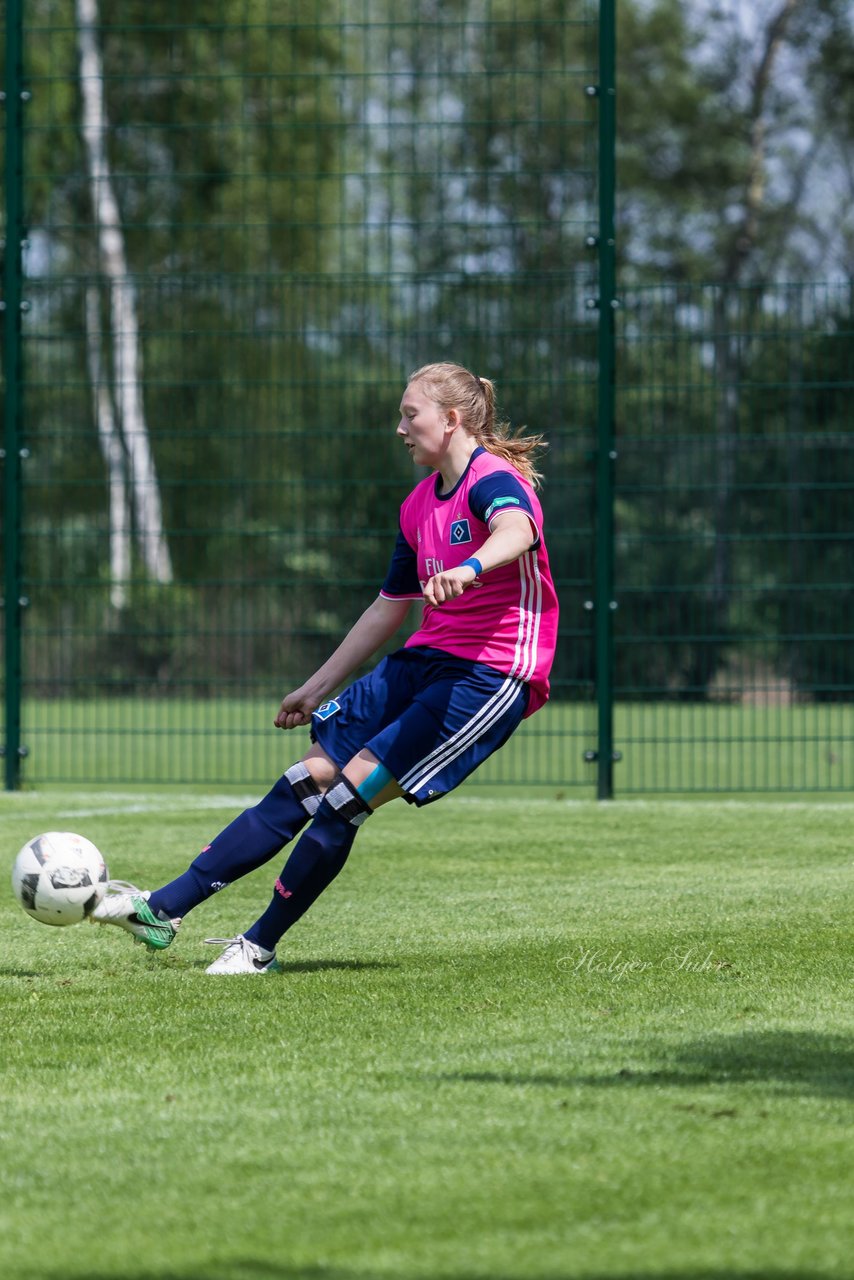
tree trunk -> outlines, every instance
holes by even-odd
[[[173,578],[170,554],[164,534],[159,486],[145,418],[142,392],[140,340],[135,290],[129,274],[120,216],[112,182],[106,148],[107,121],[103,88],[103,65],[96,38],[97,0],[75,0],[78,34],[80,82],[83,111],[82,130],[93,209],[98,232],[99,255],[109,290],[112,337],[114,394],[128,468],[138,543],[147,572],[156,582],[169,583]]]
[[[104,370],[99,292],[96,286],[88,285],[85,298],[87,363],[101,451],[107,468],[109,488],[110,562],[110,602],[117,611],[127,606],[131,561],[131,516],[127,491],[126,459]]]

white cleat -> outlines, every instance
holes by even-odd
[[[230,939],[218,938],[204,940],[209,944],[216,945],[227,944],[221,956],[206,969],[207,974],[255,974],[278,971],[280,967],[277,961],[275,951],[269,951],[250,941],[242,935]]]

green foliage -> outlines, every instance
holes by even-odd
[[[763,426],[762,446],[746,462],[746,481],[739,523],[767,536],[764,573],[767,615],[760,622],[766,632],[776,635],[779,666],[806,696],[820,700],[850,700],[854,682],[854,653],[847,621],[854,617],[854,584],[851,580],[851,536],[848,520],[852,445],[849,376],[849,351],[854,314],[850,308],[829,317],[824,329],[807,334],[804,341],[773,335],[765,345],[761,379],[755,376],[745,391],[747,417]],[[762,497],[758,502],[751,484],[758,487]]]
[[[202,693],[302,672],[353,620],[383,579],[401,496],[415,477],[393,435],[405,374],[428,359],[455,358],[496,379],[505,416],[549,436],[544,505],[564,615],[554,685],[562,697],[590,698],[596,389],[596,260],[583,241],[596,227],[596,105],[583,89],[596,78],[596,6],[584,0],[438,0],[408,13],[386,0],[339,4],[332,12],[302,0],[165,4],[163,0],[101,0],[98,38],[105,62],[108,150],[141,324],[143,394],[177,584],[164,593],[146,588],[137,558],[125,615],[109,606],[107,479],[97,443],[84,330],[85,286],[95,282],[109,323],[82,143],[74,9],[70,0],[34,0],[25,13],[26,70],[33,97],[26,109],[27,272],[24,533],[27,677],[38,690],[173,687],[191,679]],[[737,6],[635,0],[617,5],[620,279],[616,549],[618,682],[625,697],[713,698],[756,658],[804,698],[846,697],[854,683],[847,636],[850,299],[811,304],[811,287],[780,293],[779,278],[792,269],[850,271],[852,238],[845,174],[852,127],[851,0],[800,0],[761,96],[751,91],[773,8],[759,7],[748,30]],[[115,401],[109,339],[104,343],[105,380]],[[657,303],[634,291],[667,280]],[[826,199],[816,181],[820,169],[834,195]]]
[[[852,326],[850,289],[801,287],[743,290],[730,300],[728,343],[739,353],[728,407],[714,328],[721,296],[709,290],[665,289],[629,293],[625,343],[621,349],[623,434],[617,488],[617,576],[623,605],[618,619],[619,685],[624,695],[658,697],[667,690],[679,697],[733,696],[776,675],[790,683],[795,698],[850,699],[854,676],[846,639],[851,583],[846,563],[850,552],[845,511],[850,502],[851,419],[848,368]],[[712,688],[729,666],[744,673],[722,681],[729,693]],[[720,571],[722,544],[728,553],[725,578]]]
[[[113,162],[121,178],[121,199],[127,222],[130,255],[137,269],[177,274],[215,270],[269,272],[316,270],[324,258],[324,230],[315,213],[322,206],[334,220],[337,186],[328,175],[337,162],[343,129],[334,95],[334,74],[342,55],[333,29],[310,21],[310,8],[297,0],[271,8],[264,0],[250,0],[212,22],[208,13],[183,11],[177,21],[173,5],[158,3],[101,3],[109,120],[124,123],[112,132]]]
[[[721,60],[703,64],[696,59],[701,36],[693,29],[691,11],[679,0],[658,0],[650,5],[618,5],[618,171],[621,271],[626,278],[673,280],[715,278],[724,227],[723,208],[734,200],[749,161],[743,114],[724,94],[726,71]]]
[[[724,6],[710,0],[687,6],[675,0],[654,0],[649,4],[618,4],[618,129],[619,241],[623,278],[627,281],[727,281],[814,277],[850,267],[851,219],[821,196],[820,169],[837,189],[850,186],[847,159],[851,137],[851,0],[797,0],[781,26],[774,25],[785,6]]]

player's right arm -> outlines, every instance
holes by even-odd
[[[302,685],[284,698],[274,722],[278,728],[290,729],[307,724],[313,712],[359,667],[377,652],[394,634],[402,624],[411,604],[411,599],[394,599],[380,594],[364,612],[326,662]]]

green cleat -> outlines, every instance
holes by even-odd
[[[93,923],[117,925],[131,934],[135,940],[154,950],[164,950],[173,942],[181,922],[181,918],[162,918],[154,914],[148,905],[149,892],[139,890],[134,886],[121,881],[109,881],[102,901],[91,913],[89,918]]]

